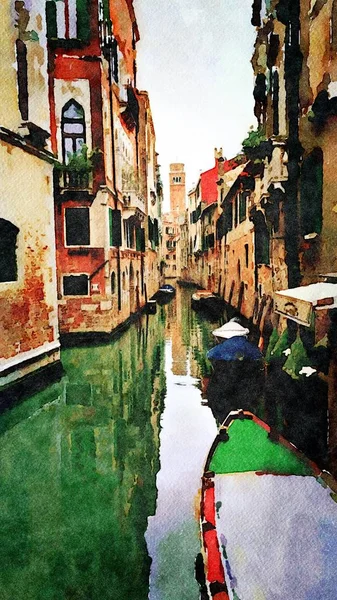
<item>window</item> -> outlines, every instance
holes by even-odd
[[[90,244],[89,210],[89,208],[66,208],[65,211],[66,239],[66,246],[86,246]]]
[[[225,204],[224,212],[225,224],[225,231],[230,232],[233,228],[233,202],[229,202]]]
[[[118,47],[117,40],[114,39],[111,43],[111,50],[109,54],[111,73],[115,82],[118,83],[119,81],[119,64]]]
[[[28,77],[27,54],[27,50],[26,45],[21,39],[17,39],[16,42],[17,71],[18,93],[18,98],[19,108],[21,115],[22,121],[28,121]]]
[[[300,212],[301,232],[303,236],[313,233],[320,234],[322,227],[322,209],[323,187],[323,153],[321,149],[317,147],[303,160],[301,173],[300,194]]]
[[[336,51],[337,53],[337,0],[333,0],[331,16],[330,21],[330,39],[331,51],[335,53]]]
[[[111,275],[111,294],[114,294],[116,291],[116,276],[115,272],[112,272]]]
[[[277,70],[274,70],[272,74],[272,95],[273,117],[273,134],[278,136],[279,132],[279,75]]]
[[[90,0],[67,0],[61,1],[47,0],[46,7],[47,37],[50,39],[77,39],[86,42],[90,41]]]
[[[87,296],[89,292],[89,279],[88,275],[84,274],[78,275],[68,275],[63,277],[63,292],[65,296]]]
[[[246,219],[247,211],[247,192],[240,192],[238,199],[239,220],[239,223],[241,223]]]
[[[259,210],[254,210],[256,211],[252,212],[251,219],[254,223],[255,243],[255,265],[264,264],[269,265],[270,261],[270,236],[263,212]]]
[[[236,195],[236,196],[233,203],[234,219],[234,228],[236,228],[238,224],[238,211],[239,195]]]
[[[4,219],[0,219],[0,282],[9,282],[17,280],[17,269],[16,246],[17,237],[19,230],[14,224]]]
[[[246,243],[244,247],[245,249],[245,265],[247,269],[249,266],[249,245],[247,244]]]
[[[121,211],[116,209],[116,210],[109,208],[109,229],[110,247],[120,247],[122,244],[121,219]]]
[[[154,242],[155,246],[159,246],[159,224],[157,219],[155,217],[154,222],[154,228],[153,232],[154,236]]]
[[[68,164],[70,157],[80,151],[86,139],[85,130],[85,117],[83,107],[74,100],[70,100],[64,107],[62,111],[61,127],[62,135],[62,148],[63,160],[65,164]]]

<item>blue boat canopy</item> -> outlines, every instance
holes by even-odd
[[[235,336],[228,339],[209,350],[206,357],[210,360],[230,361],[250,359],[251,360],[262,360],[263,356],[259,349],[251,343],[243,336]]]

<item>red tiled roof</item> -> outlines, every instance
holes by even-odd
[[[219,161],[217,158],[215,164],[213,168],[201,173],[200,177],[201,185],[201,200],[207,205],[217,202],[218,195],[217,182],[221,176],[219,174],[219,170],[218,165]],[[224,160],[222,164],[221,170],[223,174],[237,167],[240,163],[235,159],[228,160]]]

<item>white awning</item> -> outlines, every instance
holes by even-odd
[[[300,324],[307,326],[311,325],[311,318],[313,310],[333,309],[337,308],[337,284],[325,283],[322,282],[275,292],[275,311]]]

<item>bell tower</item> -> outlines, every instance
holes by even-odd
[[[184,213],[185,209],[186,186],[185,177],[184,164],[180,163],[171,163],[170,166],[170,171],[169,175],[170,181],[170,212],[177,215]]]

